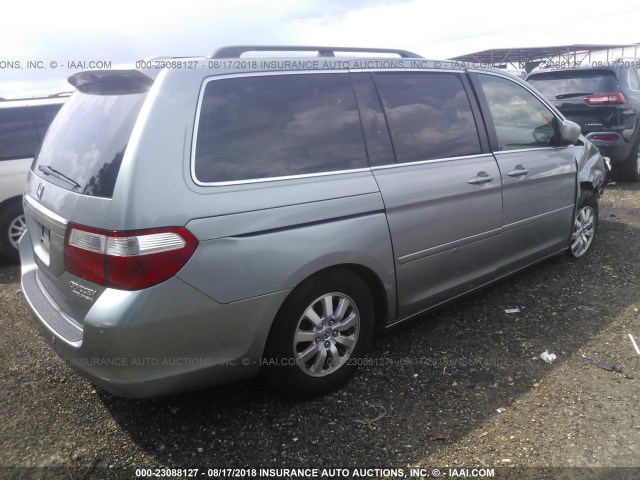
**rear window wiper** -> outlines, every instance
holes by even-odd
[[[587,92],[585,93],[568,93],[556,95],[555,99],[561,99],[575,97],[592,95],[594,93],[592,92]]]
[[[81,185],[77,182],[59,171],[48,165],[41,165],[37,168],[45,174],[53,176],[57,178],[65,181],[73,185],[75,189],[80,189]]]

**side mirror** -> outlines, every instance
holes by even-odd
[[[560,142],[570,144],[575,144],[578,140],[581,133],[581,127],[574,122],[568,120],[558,121],[559,125],[559,130]]]

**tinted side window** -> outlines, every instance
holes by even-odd
[[[478,134],[467,94],[458,74],[450,73],[395,72],[375,74],[375,79],[390,128],[397,161],[401,163],[439,158],[478,154],[481,150]]]
[[[206,85],[202,101],[195,150],[195,176],[201,182],[215,182],[265,178],[362,168],[367,166],[362,131],[353,93],[348,76],[344,74],[303,74],[299,75],[275,75],[213,80]]]
[[[352,83],[354,88],[361,117],[364,134],[366,139],[369,162],[371,166],[377,166],[393,164],[395,160],[387,126],[381,104],[370,74],[368,73],[356,73],[351,75]]]
[[[34,157],[40,143],[27,108],[23,107],[21,108],[12,108],[0,109],[0,160]]]
[[[479,79],[487,101],[496,131],[500,150],[507,150],[550,146],[555,143],[554,115],[542,102],[526,89],[516,83],[496,76],[480,74]]]
[[[39,106],[35,106],[29,107],[29,110],[41,142],[43,139],[49,126],[60,109],[62,105],[43,105]]]

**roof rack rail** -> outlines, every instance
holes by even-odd
[[[179,56],[159,55],[151,55],[153,56],[148,56],[141,59],[138,61],[147,62],[158,61],[174,59],[197,58],[201,58],[202,56],[195,55],[189,56]]]
[[[60,92],[48,95],[48,98],[68,97],[75,93],[72,91],[66,91],[64,92]]]
[[[344,47],[306,46],[295,46],[253,45],[244,45],[242,46],[228,46],[222,47],[213,52],[210,58],[214,59],[227,58],[239,58],[242,54],[247,52],[262,51],[287,52],[293,51],[308,52],[318,52],[318,57],[335,57],[335,52],[381,53],[390,54],[396,54],[403,58],[423,58],[422,56],[412,52],[404,50],[376,48]]]
[[[0,102],[7,102],[24,101],[39,100],[43,100],[59,98],[65,98],[70,96],[74,91],[66,91],[64,92],[60,92],[48,95],[37,95],[29,97],[9,98],[0,97]]]
[[[171,56],[163,55],[151,55],[153,56],[144,57],[144,58],[140,60],[145,62],[149,61],[165,60],[173,58]]]

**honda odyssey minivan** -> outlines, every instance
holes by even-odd
[[[460,63],[428,61],[407,51],[371,50],[313,47],[225,47],[208,58],[146,60],[127,69],[83,71],[68,80],[77,89],[52,124],[30,172],[24,199],[27,232],[20,241],[23,294],[46,341],[77,371],[106,390],[127,397],[158,396],[259,375],[288,395],[318,395],[344,383],[366,353],[374,331],[385,329],[561,252],[581,257],[589,252],[597,226],[599,200],[607,172],[599,151],[534,89],[507,73],[469,68]],[[298,50],[295,56],[250,56],[260,51]]]

